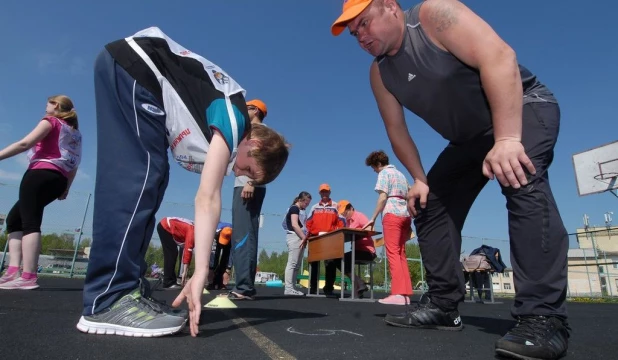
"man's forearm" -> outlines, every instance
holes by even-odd
[[[480,68],[480,75],[482,84],[490,106],[494,131],[494,139],[498,141],[511,139],[520,141],[522,134],[522,121],[523,91],[521,77],[515,54],[511,49],[500,52],[493,61],[489,61]]]
[[[415,181],[418,180],[426,183],[427,181],[425,171],[424,171],[418,150],[414,142],[407,132],[404,134],[395,134],[391,137],[392,147],[395,154],[398,159],[408,171]]]

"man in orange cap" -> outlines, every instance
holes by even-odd
[[[254,285],[258,253],[257,249],[259,229],[259,218],[267,188],[263,185],[255,185],[248,176],[239,176],[235,178],[232,208],[232,222],[233,226],[232,239],[232,251],[228,267],[235,266],[235,287],[226,295],[231,299],[253,299],[256,292]],[[252,126],[264,126],[263,122],[268,112],[266,104],[262,100],[254,99],[246,103],[249,116]]]
[[[307,235],[303,241],[303,245],[309,237],[333,231],[338,229],[344,227],[345,221],[343,217],[338,214],[338,204],[330,198],[331,190],[329,184],[324,183],[319,186],[320,201],[312,207],[308,214],[306,222]],[[319,262],[311,262],[311,280],[310,287],[312,295],[317,291],[318,279]],[[333,286],[334,280],[330,284],[326,283],[323,290],[326,295],[332,295],[334,287]]]
[[[397,315],[387,315],[384,321],[395,326],[460,330],[463,326],[457,309],[465,294],[463,274],[460,267],[461,232],[467,215],[477,196],[491,178],[499,181],[509,212],[509,229],[512,259],[517,292],[511,312],[519,324],[496,343],[496,353],[520,358],[556,359],[567,353],[569,333],[566,305],[568,236],[549,185],[548,175],[560,125],[560,108],[552,92],[529,70],[518,64],[515,52],[487,23],[460,1],[444,0],[426,0],[405,11],[393,0],[345,0],[341,16],[332,25],[331,32],[337,36],[347,27],[363,49],[376,58],[370,68],[370,83],[395,154],[411,174],[414,182],[408,193],[408,205],[413,216],[428,277],[429,290],[418,309]],[[404,117],[403,107],[413,112],[450,142],[426,176],[416,146],[409,134]]]

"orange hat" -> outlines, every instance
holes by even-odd
[[[267,108],[266,104],[262,101],[258,99],[254,99],[249,101],[245,104],[248,106],[254,106],[260,110],[264,115],[265,118],[267,114]]]
[[[319,188],[319,192],[324,191],[322,190],[331,191],[331,189],[329,185],[325,183],[323,184],[321,184]]]
[[[230,243],[232,232],[232,228],[230,227],[226,227],[221,230],[219,238],[219,243],[224,246]]]
[[[340,214],[344,214],[342,213],[346,210],[346,206],[351,203],[350,202],[346,200],[341,200],[337,202],[338,204],[338,213]]]
[[[331,33],[335,36],[340,35],[346,27],[348,23],[355,18],[362,12],[371,4],[372,0],[344,0],[342,13],[339,17],[333,24],[331,27]]]

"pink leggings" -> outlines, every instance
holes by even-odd
[[[391,295],[412,295],[413,293],[408,265],[405,252],[405,244],[410,237],[411,218],[388,213],[384,216],[382,221],[383,227],[384,239],[391,277]]]

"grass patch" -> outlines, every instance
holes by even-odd
[[[597,297],[593,298],[589,297],[574,297],[566,299],[570,302],[583,303],[614,303],[618,304],[618,298],[612,297]]]

